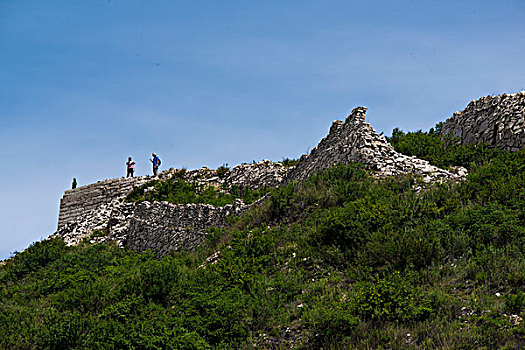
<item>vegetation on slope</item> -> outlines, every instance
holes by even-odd
[[[430,162],[434,165],[445,169],[451,166],[463,166],[469,169],[471,166],[478,167],[478,163],[492,159],[505,152],[501,149],[490,147],[486,145],[470,145],[466,146],[462,145],[455,139],[449,136],[443,138],[440,134],[443,123],[438,123],[435,128],[431,128],[428,132],[419,131],[406,133],[396,128],[392,131],[392,136],[388,138],[390,142],[398,152],[408,155],[424,159]]]
[[[448,348],[452,349],[491,348],[519,349],[525,346],[525,212],[525,151],[510,153],[482,148],[457,146],[449,153],[438,147],[436,133],[395,134],[394,146],[438,164],[469,166],[470,174],[463,183],[438,185],[420,194],[413,193],[411,178],[375,180],[359,165],[339,166],[311,177],[299,186],[292,184],[273,190],[271,198],[248,212],[228,229],[212,229],[206,243],[194,252],[181,252],[157,260],[152,253],[138,253],[103,244],[67,247],[58,239],[37,243],[0,267],[0,348],[98,349],[119,348],[133,349],[282,348],[291,347],[309,349],[344,347],[353,348]],[[214,253],[218,259],[204,263]]]
[[[164,181],[154,180],[133,190],[125,199],[130,202],[153,201],[166,201],[177,204],[187,204],[191,203],[200,204],[209,204],[221,207],[228,204],[232,204],[236,198],[242,199],[244,203],[249,204],[259,199],[269,192],[265,187],[257,190],[252,190],[248,188],[241,188],[237,187],[229,188],[220,188],[195,182],[190,182],[176,176]]]

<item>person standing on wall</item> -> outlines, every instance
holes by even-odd
[[[153,168],[153,176],[156,176],[157,174],[158,169],[161,163],[161,162],[160,158],[155,154],[157,153],[152,153],[152,155],[153,159],[150,159],[150,162],[152,162]]]
[[[127,173],[126,177],[134,177],[134,172],[135,162],[131,160],[133,159],[130,157],[128,157],[128,161],[126,162],[127,168]]]
[[[76,189],[77,185],[77,181],[76,178],[73,178],[72,185],[72,189]]]

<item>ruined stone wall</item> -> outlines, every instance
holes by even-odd
[[[67,223],[50,237],[58,237],[64,240],[67,245],[75,245],[87,238],[92,243],[99,243],[113,241],[122,247],[127,246],[132,249],[139,251],[150,249],[154,250],[159,257],[173,250],[193,250],[204,239],[206,230],[210,227],[225,227],[227,223],[227,218],[233,215],[239,215],[254,205],[260,204],[265,198],[261,199],[249,205],[244,204],[239,198],[234,204],[221,207],[216,207],[206,204],[190,204],[182,205],[165,202],[153,202],[129,203],[116,199],[78,217],[76,221]],[[99,230],[103,235],[92,236],[94,230]]]
[[[496,96],[487,96],[471,102],[468,105],[463,111],[454,113],[444,124],[441,131],[442,135],[450,135],[457,138],[464,144],[478,144],[483,143],[503,148],[512,151],[516,151],[525,147],[525,91],[513,94],[504,94]]]
[[[176,175],[180,175],[180,170],[171,169],[160,173],[157,177],[125,178],[106,180],[72,190],[66,191],[61,201],[58,229],[51,237],[60,237],[69,245],[75,245],[87,238],[93,243],[114,241],[121,246],[128,245],[130,248],[141,251],[152,248],[159,255],[164,255],[170,250],[178,250],[182,248],[190,250],[202,241],[206,229],[212,226],[221,227],[226,226],[226,218],[231,215],[237,215],[251,207],[236,199],[235,204],[219,207],[203,204],[178,205],[165,202],[157,203],[126,203],[123,199],[135,187],[141,186],[151,180],[159,180],[164,181]],[[185,172],[184,179],[191,182],[196,182],[221,188],[223,185],[255,188],[277,186],[282,180],[287,168],[279,164],[265,160],[257,163],[238,165],[222,177],[217,176],[216,170],[202,168]],[[97,236],[92,234],[97,231]]]
[[[58,222],[58,229],[62,228],[69,222],[75,222],[84,215],[116,199],[125,197],[133,188],[141,185],[152,179],[145,176],[144,177],[128,178],[123,178],[109,179],[85,186],[65,191],[64,195],[60,202],[60,208]]]
[[[264,159],[255,163],[247,163],[236,165],[229,171],[219,176],[215,170],[204,167],[200,169],[190,170],[184,173],[183,179],[190,182],[196,182],[205,185],[209,185],[221,188],[225,186],[229,188],[236,186],[242,188],[249,188],[253,190],[266,187],[276,187],[282,182],[288,171],[288,168],[277,162],[273,162],[269,160]],[[175,173],[181,170],[174,170]]]
[[[163,255],[172,250],[193,249],[204,239],[206,229],[212,226],[221,227],[226,226],[226,218],[232,215],[237,215],[251,207],[238,200],[233,204],[222,207],[200,204],[179,205],[162,202],[124,203],[123,198],[135,187],[155,178],[143,177],[130,179],[123,178],[109,180],[67,191],[61,201],[58,229],[54,236],[62,237],[68,244],[77,244],[88,236],[93,243],[112,240],[136,250],[152,249],[159,255]],[[265,160],[257,163],[238,165],[229,172],[220,176],[216,171],[205,167],[196,170],[184,171],[172,169],[161,173],[155,179],[165,180],[175,175],[182,176],[187,181],[192,181],[220,188],[235,186],[246,188],[272,187],[292,181],[301,181],[318,171],[340,163],[361,162],[378,176],[395,176],[410,173],[420,175],[423,182],[430,184],[437,181],[461,179],[466,174],[466,170],[460,168],[457,174],[436,167],[423,160],[397,153],[383,136],[378,134],[365,119],[366,107],[356,107],[345,121],[334,121],[328,134],[309,155],[303,155],[295,168],[286,168],[282,165]],[[93,230],[102,230],[104,235],[96,237],[92,236]]]
[[[450,179],[456,179],[466,175],[466,170],[460,169],[461,174],[457,174],[432,166],[429,162],[413,157],[404,155],[395,151],[384,136],[378,134],[369,123],[365,122],[366,107],[356,107],[344,122],[339,120],[333,122],[328,134],[308,155],[303,155],[295,168],[290,170],[284,182],[297,181],[303,180],[320,170],[325,169],[339,163],[347,164],[353,162],[359,162],[363,164],[369,169],[374,170],[378,176],[395,176],[408,173],[421,175],[424,182],[428,183]]]
[[[154,250],[159,257],[172,251],[192,250],[204,240],[206,229],[210,227],[226,227],[226,218],[232,215],[240,215],[247,207],[241,200],[237,200],[233,205],[227,205],[223,207],[216,207],[204,204],[194,204],[180,205],[164,202],[144,202],[137,204],[127,231],[127,246],[133,250],[142,251],[149,249]]]

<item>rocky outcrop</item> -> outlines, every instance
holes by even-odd
[[[363,164],[378,176],[396,176],[406,174],[412,174],[421,175],[423,182],[427,183],[440,182],[446,180],[456,180],[466,175],[466,170],[462,168],[455,173],[433,166],[427,161],[397,153],[384,136],[378,134],[369,123],[365,122],[366,107],[356,107],[344,122],[339,120],[333,122],[328,134],[308,155],[303,155],[294,169],[290,170],[284,182],[300,181],[317,172],[339,163],[347,164],[353,162],[359,162]]]
[[[441,134],[445,137],[450,136],[465,144],[478,144],[483,143],[513,151],[517,151],[525,146],[525,91],[513,94],[505,94],[494,96],[486,96],[474,101],[470,102],[464,110],[460,112],[455,112],[452,117],[448,118],[442,127]]]

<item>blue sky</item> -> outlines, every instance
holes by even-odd
[[[368,106],[367,118],[378,131],[389,134],[394,126],[407,130],[428,129],[464,107],[471,100],[484,95],[525,90],[525,0],[497,1],[228,1],[53,0],[49,1],[0,0],[0,223],[0,259],[52,233],[56,228],[59,200],[75,176],[81,186],[102,179],[124,175],[126,158],[131,155],[137,163],[137,174],[150,173],[148,158],[152,151],[159,153],[165,167],[216,167],[224,163],[235,164],[268,158],[298,157],[315,146],[335,119],[343,119],[356,105]]]

